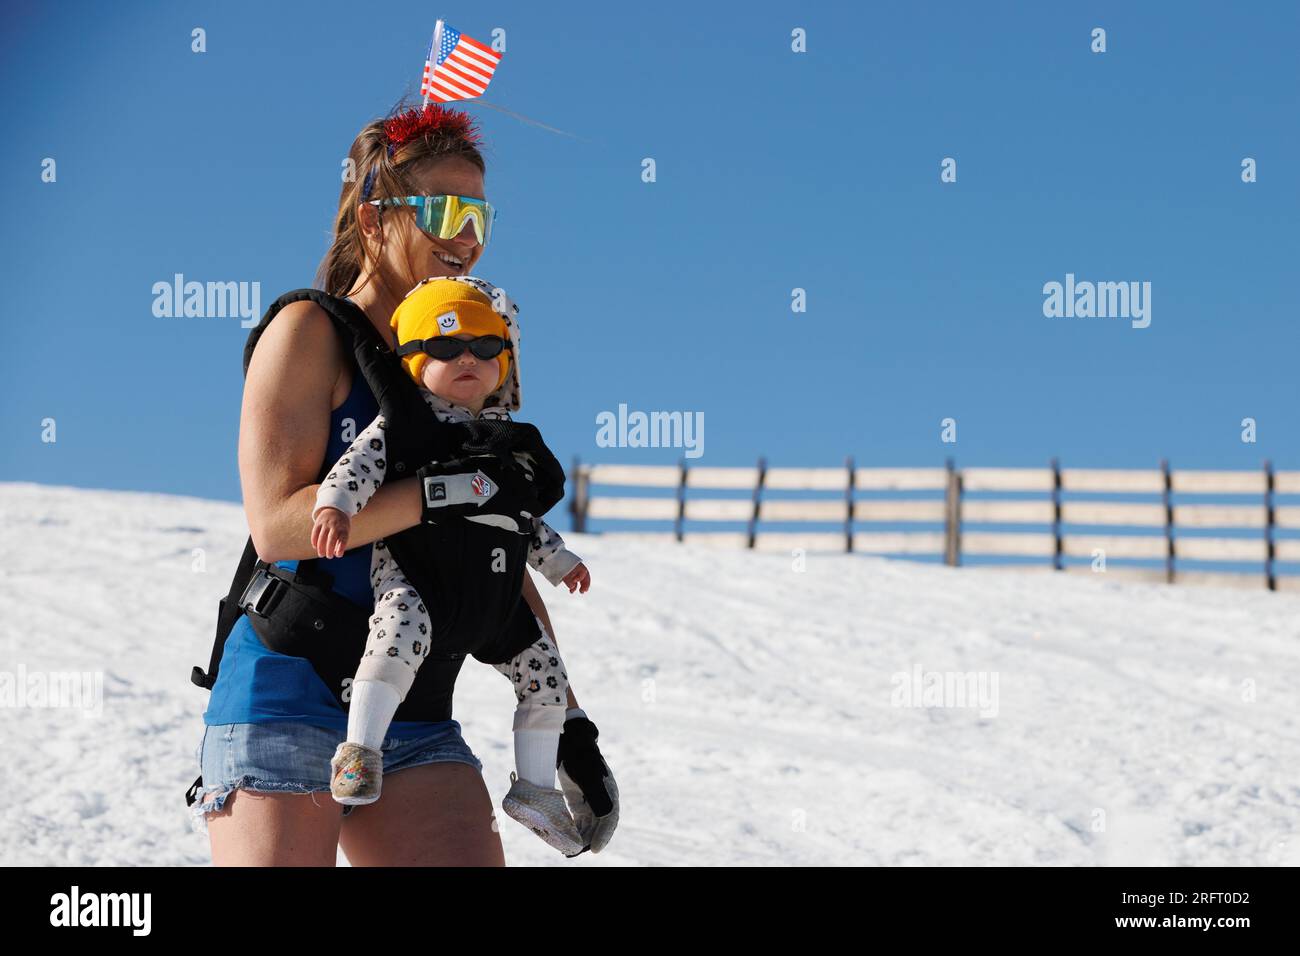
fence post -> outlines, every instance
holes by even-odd
[[[747,531],[747,546],[750,550],[755,548],[756,536],[756,526],[759,519],[761,503],[761,493],[764,485],[766,469],[765,457],[760,456],[757,465],[757,475],[752,502],[752,510]]]
[[[687,469],[686,460],[684,456],[680,461],[679,466],[680,470],[679,483],[677,490],[677,500],[678,506],[675,524],[675,537],[678,542],[683,541],[683,527],[685,507],[685,492],[687,477]]]
[[[944,564],[957,567],[960,563],[961,509],[962,481],[960,472],[956,470],[952,458],[946,459],[947,479],[945,498],[945,545]]]
[[[1054,456],[1051,460],[1051,466],[1053,474],[1053,490],[1052,494],[1053,516],[1052,530],[1054,539],[1054,548],[1053,569],[1059,571],[1063,569],[1063,544],[1061,530],[1061,516],[1062,512],[1061,493],[1062,486],[1061,475],[1058,458]]]
[[[1166,562],[1166,583],[1175,583],[1175,543],[1173,535],[1173,507],[1171,502],[1172,486],[1172,476],[1170,467],[1167,459],[1162,459],[1160,465],[1163,478],[1163,489],[1162,500],[1165,510]]]
[[[1275,482],[1274,471],[1270,460],[1265,460],[1264,465],[1266,481],[1265,491],[1266,525],[1265,529],[1267,554],[1266,561],[1266,580],[1267,590],[1276,591],[1276,580],[1275,563],[1276,557],[1275,534]]]
[[[846,542],[845,551],[850,554],[853,550],[854,493],[855,487],[855,474],[854,461],[851,455],[846,457],[847,478],[846,483],[846,512],[844,529]]]
[[[575,532],[585,533],[586,527],[586,482],[579,458],[576,454],[573,460],[574,495],[570,502],[570,508]]]

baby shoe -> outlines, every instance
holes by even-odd
[[[340,743],[330,763],[332,771],[331,794],[336,802],[347,805],[356,805],[373,803],[380,797],[383,767],[382,755],[379,751],[361,744],[345,741]]]
[[[519,777],[512,771],[510,775],[511,787],[502,802],[502,809],[511,817],[530,829],[548,844],[568,856],[576,856],[586,848],[566,804],[561,790],[541,788]]]

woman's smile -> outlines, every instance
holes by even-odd
[[[432,245],[430,258],[433,260],[430,275],[447,276],[469,275],[475,263],[482,253],[482,246],[475,241],[472,226],[467,223],[465,228],[456,239],[442,240],[426,237]]]
[[[442,267],[440,271],[432,274],[442,274],[454,276],[467,274],[468,268],[468,261],[463,257],[457,254],[445,251],[439,248],[435,248],[433,257],[437,265]]]

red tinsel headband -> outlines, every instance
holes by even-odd
[[[412,108],[389,118],[383,124],[384,139],[387,143],[387,153],[390,158],[397,148],[414,139],[436,131],[445,132],[472,145],[479,145],[481,141],[480,133],[471,116],[463,111],[446,108],[436,104],[428,104],[421,108]],[[362,200],[366,200],[369,196],[373,183],[375,168],[371,168],[363,185]]]
[[[480,142],[479,133],[472,117],[463,111],[443,107],[437,104],[430,104],[422,108],[413,108],[389,118],[384,124],[384,133],[389,145],[390,156],[394,149],[415,137],[441,129],[476,146]]]

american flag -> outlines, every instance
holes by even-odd
[[[431,43],[424,70],[421,91],[423,97],[441,102],[475,98],[484,93],[502,56],[483,44],[444,24],[440,24]]]

